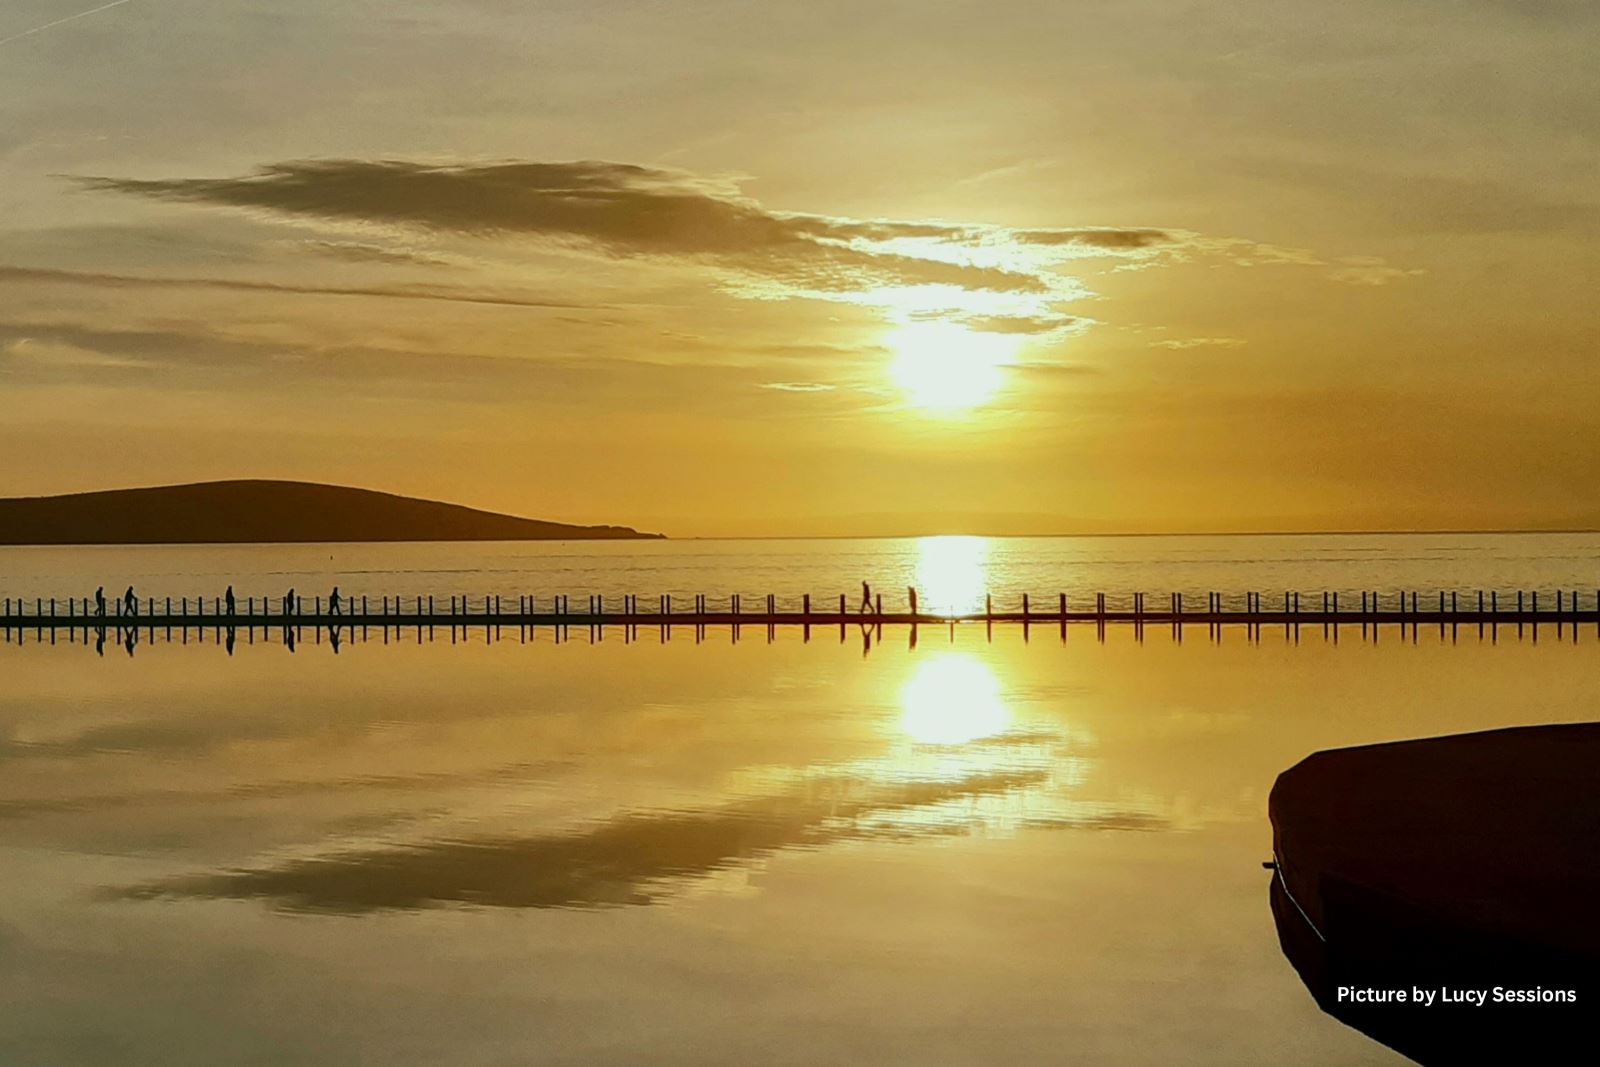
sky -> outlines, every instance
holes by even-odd
[[[30,495],[223,478],[289,478],[357,485],[567,522],[617,523],[688,536],[1600,527],[1600,315],[1594,298],[1600,265],[1600,7],[1585,0],[1247,0],[1223,5],[1157,0],[813,0],[805,5],[738,0],[460,0],[453,2],[162,0],[4,0],[0,13],[0,496]]]

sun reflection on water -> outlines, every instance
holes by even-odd
[[[950,535],[919,538],[917,543],[916,582],[921,598],[920,610],[935,614],[951,614],[977,611],[981,608],[988,581],[990,542],[986,537]]]
[[[958,745],[1003,733],[1011,724],[1010,712],[1002,699],[1000,682],[989,666],[973,656],[958,652],[943,652],[919,663],[900,691],[900,699],[903,709],[899,727],[915,742],[932,745]]]

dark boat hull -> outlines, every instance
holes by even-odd
[[[1283,951],[1325,1012],[1427,1065],[1530,1062],[1593,1033],[1589,1023],[1600,996],[1600,724],[1527,728],[1318,753],[1280,776],[1269,803],[1277,865],[1269,897]]]

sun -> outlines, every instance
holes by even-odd
[[[976,331],[950,322],[922,322],[903,326],[890,335],[887,342],[894,355],[889,374],[912,404],[930,412],[957,413],[972,409],[991,399],[1005,381],[1004,368],[1015,354],[1018,339],[1008,335]]]

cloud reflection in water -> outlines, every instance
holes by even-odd
[[[116,895],[136,899],[183,897],[272,900],[285,909],[349,914],[450,905],[520,908],[588,908],[659,903],[698,880],[787,849],[812,849],[865,840],[909,840],[966,833],[981,816],[974,803],[1014,795],[1049,781],[1047,768],[969,773],[947,779],[876,780],[853,772],[807,778],[784,791],[699,810],[627,811],[581,831],[543,835],[482,837],[333,853],[272,866],[189,877],[125,889]],[[1086,828],[1161,829],[1163,821],[1145,813],[1084,809],[1064,824]]]

